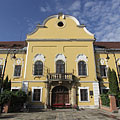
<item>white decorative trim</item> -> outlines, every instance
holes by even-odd
[[[74,17],[69,15],[65,15],[65,17],[71,18],[76,24],[78,27],[80,24],[80,22]]]
[[[75,62],[76,61],[77,62],[76,66],[77,74],[79,77],[87,77],[88,76],[88,66],[87,61],[88,63],[88,57],[87,59],[86,55],[82,54],[79,54],[76,58]],[[84,61],[86,64],[86,71],[87,73],[86,72],[87,75],[79,75],[78,70],[78,65],[79,61]]]
[[[97,83],[93,83],[93,87],[94,99],[94,105],[99,105],[99,84]]]
[[[106,65],[106,76],[101,76],[103,77],[107,77],[107,70],[109,66],[108,67],[108,63],[107,59],[103,58],[99,58],[97,62],[97,64],[98,62],[97,67],[100,73],[100,65]]]
[[[20,87],[11,87],[11,92],[13,89],[17,89],[20,90],[22,88]]]
[[[36,54],[36,55],[33,60],[34,64],[33,62],[32,73],[32,75],[35,77],[42,77],[44,74],[44,66],[45,56],[41,54]],[[41,75],[34,75],[34,66],[35,62],[38,62],[36,61],[41,61],[43,65],[43,74]]]
[[[84,28],[83,28],[85,32],[92,36],[93,36],[95,35],[90,32],[90,30],[89,32],[85,26]]]
[[[61,60],[65,62],[66,62],[66,57],[62,54],[57,54],[55,58],[55,62],[59,60]]]
[[[103,89],[108,89],[109,91],[109,87],[101,87],[101,93],[103,93]]]
[[[32,102],[42,102],[42,91],[43,87],[32,87]],[[34,89],[41,89],[40,97],[40,101],[33,101],[33,99]]]
[[[79,54],[76,58],[76,62],[83,61],[88,62],[88,58],[83,54]]]
[[[11,83],[22,83],[22,81],[11,81]]]
[[[24,82],[23,80],[22,85],[22,90],[26,92],[27,95],[28,89],[28,82]]]
[[[67,69],[66,62],[66,57],[62,54],[57,54],[54,61],[55,61],[54,68],[55,71],[53,72],[56,72],[56,63],[59,59],[60,60],[64,61],[65,65],[65,73]]]
[[[99,82],[93,81],[78,81],[81,83],[97,83]]]
[[[64,17],[67,17],[72,19],[76,24],[76,25],[80,25],[79,21],[74,17],[69,15],[63,15],[65,16],[61,15]],[[53,18],[58,18],[60,16],[58,15],[52,15],[54,16],[50,16],[44,20],[43,24],[44,26],[47,22],[49,20]]]
[[[14,60],[13,69],[13,78],[18,78],[22,77],[22,72],[24,65],[24,59],[22,58],[17,58]],[[14,76],[15,68],[16,65],[21,65],[21,71],[20,76]]]
[[[25,68],[24,77],[25,80],[26,75],[27,65],[28,53],[29,47],[29,43],[28,41],[27,52],[25,64]]]
[[[118,65],[120,65],[120,58],[119,58],[115,61],[117,61]]]
[[[87,106],[83,105],[77,106],[80,108],[78,109],[83,108],[91,108],[92,109],[99,108],[99,105],[85,105]]]
[[[47,80],[26,80],[23,82],[47,82]]]
[[[40,54],[37,54],[34,58],[33,60],[35,64],[36,61],[40,61],[44,62],[45,60],[45,59],[44,55]]]
[[[90,102],[89,97],[89,87],[78,87],[79,92],[78,90],[79,96],[79,102]],[[87,89],[88,95],[88,101],[81,101],[81,96],[80,89]]]
[[[103,58],[99,58],[98,61],[99,64],[97,65],[106,65],[107,68],[108,66],[108,64],[107,59]]]

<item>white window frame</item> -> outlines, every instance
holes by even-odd
[[[38,60],[34,62],[33,67],[33,76],[38,77],[44,76],[44,62],[40,60]],[[42,67],[43,71],[42,75],[34,75],[34,70],[35,72],[34,66],[35,68],[35,64],[37,61],[41,61],[43,65],[43,69]]]
[[[109,87],[101,87],[101,93],[103,93],[103,89],[105,89],[109,90]]]
[[[76,68],[78,77],[88,77],[88,60],[87,56],[83,54],[79,54],[76,58]],[[78,72],[79,68],[78,70],[78,64],[80,61],[84,61],[86,64],[86,75],[79,75],[79,70]]]
[[[13,89],[17,89],[20,90],[22,88],[20,87],[11,87],[11,92]]]
[[[45,60],[45,56],[41,54],[36,54],[33,60],[32,73],[33,76],[36,77],[40,77],[44,76],[44,66]],[[36,61],[41,61],[43,64],[43,74],[41,75],[34,75],[34,66],[35,62],[38,62]]]
[[[101,68],[100,71],[100,76],[103,78],[107,78],[107,73],[108,69],[106,65],[101,65],[100,63],[100,66],[105,66],[105,72],[106,76],[101,76]]]
[[[22,58],[18,58],[14,61],[13,68],[13,78],[21,78],[22,76],[22,72],[24,64],[24,59]],[[16,65],[21,65],[21,72],[20,76],[14,76],[15,66]]]
[[[87,77],[88,75],[88,66],[86,62],[85,60],[84,62],[86,63],[86,75],[79,75],[79,70],[78,66],[79,68],[78,63],[81,61],[83,61],[83,60],[80,60],[79,62],[78,60],[77,67],[77,73],[79,77]]]
[[[43,87],[32,87],[32,102],[42,102],[42,91]],[[34,89],[41,89],[40,97],[40,101],[34,101],[33,99]]]
[[[89,87],[78,87],[79,89],[78,88],[79,92],[78,90],[79,96],[79,102],[90,102],[89,97]],[[80,90],[83,89],[87,89],[88,95],[88,101],[81,101],[81,95]]]
[[[20,66],[18,65],[14,65],[14,69],[13,76],[15,78],[20,78],[22,73],[22,65],[20,65],[21,67],[21,71],[20,76],[16,76],[14,75],[15,73],[15,66]]]
[[[65,54],[59,54],[61,53],[57,54],[54,60],[54,71],[56,74],[56,63],[58,60],[62,60],[65,64],[65,74],[67,70],[67,68],[66,64],[67,64],[66,56],[63,55]]]

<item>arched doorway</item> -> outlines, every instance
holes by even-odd
[[[53,87],[52,94],[52,107],[63,107],[67,104],[69,103],[69,92],[68,88],[67,88],[63,86],[58,86],[54,88]]]

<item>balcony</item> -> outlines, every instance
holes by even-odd
[[[64,73],[60,74],[56,73],[48,73],[47,78],[48,80],[55,81],[61,81],[59,80],[64,81],[72,81],[73,79],[73,74],[71,73]]]

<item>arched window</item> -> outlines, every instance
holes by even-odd
[[[36,61],[34,65],[34,75],[43,75],[43,62],[41,61]]]
[[[61,73],[59,74],[64,73],[65,73],[65,65],[64,61],[60,60],[56,61],[56,73]]]
[[[78,75],[82,75],[86,76],[87,74],[86,66],[86,62],[84,61],[79,61],[78,64]]]

